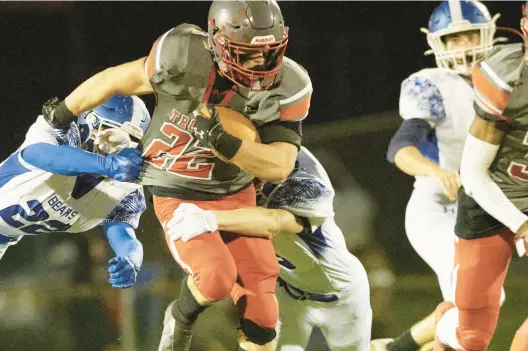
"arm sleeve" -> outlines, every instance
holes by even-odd
[[[334,191],[318,179],[302,171],[298,171],[295,175],[287,179],[287,181],[278,187],[271,195],[268,204],[267,208],[278,208],[283,209],[299,217],[304,218],[303,221],[306,230],[307,224],[313,228],[320,226],[327,218],[334,215],[333,206]]]
[[[472,78],[475,94],[474,108],[478,116],[484,119],[499,122],[498,126],[512,123],[511,119],[503,114],[509,100],[513,87],[505,81],[496,73],[490,65],[483,61],[473,67],[472,72]]]
[[[22,150],[20,154],[23,160],[32,166],[49,172],[69,176],[76,176],[86,174],[91,174],[108,175],[108,169],[104,168],[105,162],[105,158],[100,155],[88,152],[79,148],[67,145],[53,145],[42,142],[29,145]]]
[[[134,229],[129,224],[121,222],[108,222],[103,225],[103,229],[108,239],[110,245],[117,256],[124,257],[128,257],[138,268],[141,267],[143,259],[143,248],[141,243],[137,240]]]
[[[103,225],[110,222],[121,222],[129,224],[132,228],[136,229],[138,227],[139,221],[141,215],[146,209],[146,205],[144,193],[142,188],[138,188],[138,189],[126,196],[114,209],[107,218],[103,221]]]
[[[467,194],[473,198],[486,212],[502,223],[515,233],[519,228],[528,218],[510,201],[499,187],[490,177],[488,170],[495,158],[500,145],[493,145],[476,138],[469,134],[466,140],[462,156],[461,163],[460,172],[462,183]]]
[[[433,130],[430,124],[426,120],[415,118],[413,119],[404,120],[390,142],[388,147],[387,158],[389,162],[394,163],[395,156],[402,147],[413,146],[419,148]]]
[[[404,120],[415,119],[421,119],[426,121],[433,127],[437,124],[445,120],[446,114],[443,98],[437,86],[429,79],[419,76],[411,76],[402,82],[399,103],[399,113]]]

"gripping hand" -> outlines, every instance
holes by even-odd
[[[132,182],[138,178],[144,161],[140,154],[140,150],[133,148],[126,148],[119,152],[108,155],[104,157],[104,167],[107,171],[106,175],[111,178],[125,182]]]

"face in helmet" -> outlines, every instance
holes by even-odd
[[[97,152],[94,142],[98,133],[103,130],[110,128],[117,128],[129,134],[133,147],[137,145],[143,136],[147,129],[151,119],[150,115],[143,101],[136,96],[115,95],[106,102],[90,111],[88,111],[79,117],[78,123],[81,137],[81,144],[84,149],[93,152]]]
[[[488,10],[482,3],[475,1],[466,1],[452,0],[442,2],[433,12],[430,18],[428,29],[422,29],[427,35],[427,42],[432,49],[425,54],[434,53],[437,66],[449,69],[463,75],[470,75],[472,66],[492,50],[493,46],[496,27],[495,23],[499,15],[491,17]]]
[[[222,75],[229,79],[237,85],[255,91],[268,90],[274,83],[284,56],[288,39],[288,29],[285,25],[280,9],[276,2],[271,1],[213,1],[209,11],[208,26],[209,43],[213,57]]]

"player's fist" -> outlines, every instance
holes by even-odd
[[[133,148],[126,148],[117,153],[111,154],[104,157],[104,168],[107,170],[106,175],[111,178],[125,182],[131,182],[135,180],[139,177],[144,161],[140,154],[140,150]]]
[[[123,257],[120,256],[113,258],[108,262],[109,266],[108,270],[109,274],[109,282],[113,287],[118,288],[127,288],[131,286],[136,282],[140,267],[135,263],[128,257]]]
[[[59,128],[69,128],[71,122],[75,121],[77,117],[69,110],[64,101],[59,101],[57,97],[55,97],[45,102],[42,108],[42,114],[48,123],[54,127]]]
[[[439,183],[442,188],[444,194],[448,199],[452,201],[456,201],[458,196],[458,191],[461,185],[461,180],[459,174],[455,172],[448,171],[438,167],[434,174],[433,173],[433,178]]]
[[[131,147],[131,142],[130,135],[126,132],[118,128],[111,128],[102,131],[97,134],[94,143],[99,150],[107,154],[118,152],[124,149],[124,148]]]
[[[214,105],[202,105],[194,111],[192,112],[196,120],[195,126],[192,132],[195,138],[198,139],[201,145],[208,148],[216,151],[227,160],[230,160],[238,151],[242,143],[242,140],[226,132],[222,125],[217,111]]]
[[[199,207],[191,203],[183,203],[173,212],[173,216],[166,225],[168,234],[172,240],[177,240],[182,239],[183,241],[187,241],[195,237],[204,233],[217,231],[218,227],[216,217],[213,212],[200,209]]]

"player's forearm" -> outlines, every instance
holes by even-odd
[[[143,249],[142,245],[136,237],[134,229],[129,224],[121,222],[107,222],[103,227],[103,229],[113,250],[118,257],[128,257],[137,267],[141,267],[143,259]]]
[[[509,228],[515,233],[528,218],[511,202],[500,188],[490,177],[488,170],[494,159],[500,145],[490,144],[471,135],[468,135],[464,149],[461,162],[461,180],[467,194],[471,196],[485,211]]]
[[[77,116],[84,112],[94,108],[105,102],[111,97],[118,94],[127,95],[140,95],[154,92],[152,87],[148,81],[144,72],[144,64],[145,58],[144,58],[107,69],[96,74],[77,87],[65,100],[66,106],[73,114]]]
[[[88,152],[79,148],[67,145],[53,145],[45,143],[37,143],[28,146],[20,153],[23,160],[32,166],[53,173],[69,176],[74,176],[86,174],[95,174],[109,176],[109,169],[104,156]]]
[[[269,209],[258,207],[248,207],[235,210],[221,211],[213,211],[216,217],[218,229],[222,231],[227,231],[249,236],[265,237],[270,238],[279,232],[300,233],[303,229],[302,224],[298,222],[296,217],[288,211],[280,209]]]
[[[405,173],[412,176],[433,176],[437,172],[440,167],[435,163],[421,154],[417,148],[413,146],[407,146],[398,150],[394,158],[394,161],[397,167]]]
[[[285,181],[294,168],[298,150],[295,145],[283,142],[279,142],[270,144],[265,144],[243,141],[240,148],[230,161],[247,172],[264,181],[269,181],[275,183],[281,183]]]

